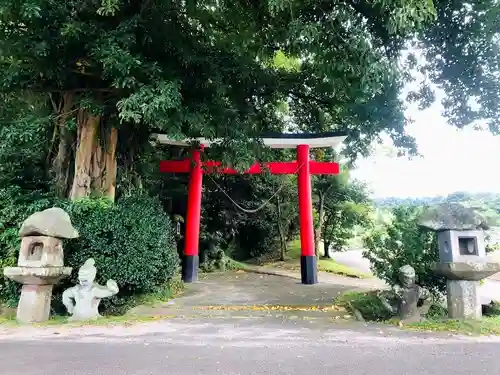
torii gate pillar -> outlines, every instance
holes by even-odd
[[[201,161],[200,150],[192,150],[192,161],[189,180],[188,191],[187,212],[186,221],[184,257],[182,261],[182,280],[189,283],[197,281],[199,258],[199,240],[201,211],[202,189],[202,179],[203,173]]]
[[[317,283],[317,273],[316,258],[314,244],[314,233],[312,205],[312,192],[309,156],[310,146],[302,144],[297,146],[297,162],[299,166],[298,177],[298,192],[299,214],[300,235],[301,247],[301,278],[302,284],[313,284]]]

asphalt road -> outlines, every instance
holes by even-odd
[[[274,319],[233,319],[229,321],[205,320],[195,320],[191,322],[179,320],[142,324],[138,326],[109,328],[99,327],[79,329],[37,329],[0,334],[0,375],[119,375],[127,374],[136,375],[156,374],[183,375],[264,375],[342,374],[357,375],[449,375],[492,374],[497,373],[500,363],[498,340],[482,338],[435,336],[402,333],[393,329],[351,327],[319,324],[305,321],[294,322],[288,321],[279,322]]]
[[[349,251],[337,252],[331,252],[331,258],[337,262],[351,268],[359,270],[361,272],[367,273],[371,273],[371,268],[370,270],[371,265],[369,260],[363,257],[362,250],[347,250]]]

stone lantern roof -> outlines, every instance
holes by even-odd
[[[420,216],[418,224],[422,227],[437,231],[454,230],[459,231],[482,230],[487,230],[489,227],[484,218],[473,209],[456,203],[446,203],[428,207]]]

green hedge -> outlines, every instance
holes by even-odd
[[[66,241],[64,245],[66,265],[73,267],[72,277],[62,281],[54,290],[53,308],[61,313],[60,293],[67,287],[75,284],[78,268],[90,257],[95,258],[97,270],[97,282],[105,284],[108,279],[114,279],[121,289],[117,296],[103,300],[102,305],[104,313],[122,313],[130,304],[135,296],[156,291],[158,287],[164,284],[175,275],[179,262],[171,222],[161,207],[160,202],[155,198],[142,196],[122,198],[115,204],[103,199],[85,199],[74,202],[46,200],[43,205],[38,201],[32,202],[24,214],[17,205],[20,200],[12,199],[11,210],[0,210],[0,223],[8,217],[9,235],[0,237],[0,262],[11,264],[16,261],[19,247],[17,231],[23,220],[33,212],[56,205],[66,210],[70,216],[73,223],[81,235],[78,239]],[[17,302],[19,286],[5,279],[0,284],[0,298],[12,305]],[[17,214],[8,216],[9,211]]]
[[[97,270],[97,281],[103,285],[109,279],[114,279],[120,287],[119,296],[103,301],[103,308],[116,310],[128,301],[128,297],[155,291],[155,287],[163,284],[174,276],[179,263],[171,222],[163,210],[158,200],[147,197],[122,198],[116,205],[106,200],[96,200],[86,199],[72,203],[65,207],[80,234],[80,238],[68,241],[65,247],[65,263],[74,268],[72,283],[76,282],[77,269],[90,257],[95,258]]]

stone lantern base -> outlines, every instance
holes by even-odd
[[[4,269],[4,275],[9,278],[22,284],[21,294],[17,310],[16,318],[19,323],[34,323],[47,321],[49,319],[52,293],[53,287],[61,278],[69,276],[73,268],[70,267],[46,267],[42,268],[20,267],[8,267]]]
[[[452,319],[480,319],[482,316],[482,308],[478,291],[479,281],[459,280],[447,280],[447,296],[448,316]]]
[[[500,264],[488,262],[450,262],[448,263],[435,263],[432,268],[437,274],[447,278],[447,296],[448,316],[452,319],[480,319],[482,316],[482,307],[478,290],[480,280],[488,277],[500,271]]]
[[[50,309],[53,285],[23,285],[17,311],[17,321],[21,323],[28,323],[43,322],[48,320],[50,315]]]

